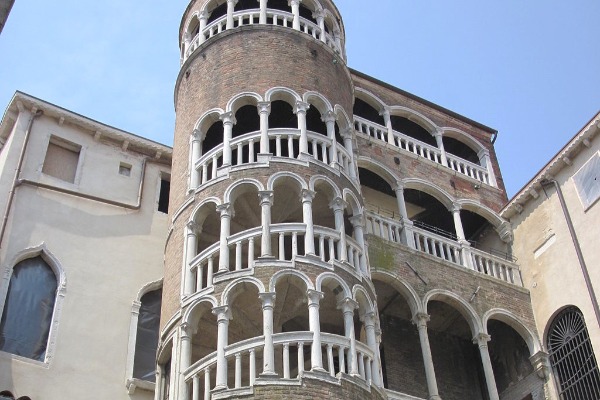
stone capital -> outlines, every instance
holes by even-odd
[[[328,111],[323,114],[322,115],[322,119],[321,117],[322,122],[327,123],[335,123],[337,119],[335,113],[332,111]]]
[[[196,222],[194,221],[189,221],[186,225],[187,228],[189,233],[193,235],[197,235],[201,233],[202,233],[202,226]]]
[[[182,339],[191,339],[191,336],[192,332],[190,324],[189,324],[186,322],[185,322],[180,325],[180,334]]]
[[[308,189],[302,189],[301,194],[301,199],[302,203],[312,203],[316,195],[316,192]]]
[[[288,0],[288,6],[301,5],[299,4],[303,1],[301,0]]]
[[[229,124],[230,125],[235,125],[237,121],[236,120],[233,112],[226,112],[221,114],[220,114],[219,118],[223,123],[225,125]]]
[[[217,306],[212,309],[212,313],[217,317],[217,322],[219,322],[228,321],[232,319],[231,311],[229,306]]]
[[[201,141],[202,139],[202,131],[201,133],[200,129],[194,129],[191,136],[193,141]]]
[[[329,207],[335,211],[337,211],[344,210],[347,206],[347,204],[344,199],[340,197],[336,197],[330,202]]]
[[[221,217],[233,217],[234,215],[234,211],[232,206],[231,203],[226,203],[219,205],[216,207],[216,211],[219,212]]]
[[[233,4],[233,6],[237,5],[237,4],[239,0],[227,0],[228,5],[231,4]]]
[[[210,14],[209,14],[207,10],[202,10],[198,15],[198,18],[199,20],[206,19],[204,20],[208,19]]]
[[[354,227],[364,227],[363,214],[356,214],[349,218],[349,220],[353,226]]]
[[[426,327],[431,318],[429,314],[420,312],[414,315],[413,320],[413,321],[419,328]]]
[[[551,366],[550,361],[550,357],[548,353],[540,351],[530,357],[529,359],[535,371],[540,379],[547,381],[550,377]]]
[[[319,22],[320,20],[325,18],[325,12],[324,14],[323,10],[318,10],[314,12],[313,11],[312,17]]]
[[[478,333],[473,339],[473,343],[477,345],[481,348],[482,347],[486,347],[488,346],[488,342],[491,341],[491,337],[489,334],[483,333]]]
[[[271,102],[270,102],[262,101],[264,102],[259,102],[257,103],[257,107],[259,114],[265,114],[269,115],[271,111]]]
[[[341,310],[344,314],[348,313],[352,313],[353,314],[355,310],[359,308],[359,303],[354,300],[348,297],[347,297],[339,301],[337,305],[337,309]]]
[[[351,126],[340,131],[340,136],[344,139],[353,139],[353,129]]]
[[[275,305],[276,293],[274,292],[267,292],[263,293],[259,293],[259,298],[261,301],[263,310],[268,309],[268,308],[273,309],[274,305]]]
[[[293,111],[295,114],[302,113],[306,113],[310,107],[311,105],[308,103],[300,101],[295,102],[295,106]]]
[[[391,116],[391,112],[389,107],[385,107],[381,109],[379,113],[380,116],[384,117],[384,119],[389,119]]]
[[[450,211],[453,213],[460,213],[460,212],[462,209],[461,205],[457,204],[453,204],[451,207]]]
[[[404,184],[401,182],[396,182],[395,186],[392,189],[397,193],[403,193],[405,188],[404,189]]]
[[[365,327],[375,327],[376,317],[376,315],[374,311],[371,311],[364,313],[360,318],[363,322],[365,325]]]
[[[324,293],[316,290],[309,289],[307,292],[308,303],[309,307],[314,306],[318,306],[321,300],[324,296]]]
[[[499,236],[503,242],[508,243],[512,242],[513,238],[513,236],[512,227],[510,223],[506,221],[504,221],[497,227],[495,229]]]
[[[258,195],[260,204],[261,206],[266,205],[272,206],[273,204],[274,195],[273,191],[259,191]]]
[[[490,156],[489,150],[485,148],[484,148],[480,150],[479,150],[477,154],[480,160],[484,158],[489,158]]]

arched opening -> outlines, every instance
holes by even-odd
[[[194,324],[190,327],[192,330],[192,352],[191,365],[192,365],[207,356],[216,352],[217,346],[217,321],[216,317],[212,311],[213,306],[208,300],[196,305],[193,311],[194,318]],[[210,369],[210,388],[215,387],[216,367],[214,364]],[[200,393],[204,393],[204,379],[200,379],[199,382],[202,385]]]
[[[311,105],[307,112],[306,116],[307,130],[327,136],[327,129],[326,124],[322,121],[322,117],[320,112],[316,107]]]
[[[392,127],[394,131],[398,132],[435,147],[437,147],[437,143],[435,139],[432,134],[420,125],[412,121],[405,117],[394,115],[392,115],[391,118]]]
[[[315,183],[314,189],[316,193],[315,197],[312,203],[312,209],[314,225],[332,229],[335,229],[335,215],[330,205],[336,196],[336,192],[330,183],[325,180],[320,180]],[[318,239],[317,235],[314,239]]]
[[[218,5],[214,8],[211,10],[209,10],[209,17],[207,21],[207,25],[209,25],[213,22],[218,20],[223,17],[227,16],[227,1],[222,2],[224,3]]]
[[[353,109],[353,114],[360,117],[376,123],[385,127],[385,122],[384,117],[380,115],[380,111],[376,109],[372,106],[359,98],[355,98],[355,101]]]
[[[238,0],[237,4],[235,6],[235,11],[250,10],[259,9],[259,5],[257,1],[255,0]]]
[[[309,326],[307,299],[307,287],[305,282],[300,277],[293,275],[288,275],[278,279],[275,289],[276,293],[276,298],[274,314],[274,333],[306,332],[310,331]],[[289,361],[290,377],[294,377],[298,376],[298,344],[292,341],[289,345]],[[305,345],[302,350],[305,363],[302,370],[310,370],[310,345]],[[283,367],[283,353],[281,347],[276,346],[276,371],[281,371]]]
[[[291,13],[291,8],[287,0],[268,0],[268,2],[267,6],[269,9],[278,10],[286,12]],[[272,16],[268,16],[268,24],[273,24],[273,18]]]
[[[0,350],[12,354],[39,361],[44,361],[45,359],[54,310],[58,285],[57,277],[51,267],[46,262],[41,255],[23,260],[16,264],[12,271],[0,324]]]
[[[509,243],[502,241],[495,228],[486,218],[472,211],[468,210],[462,209],[460,213],[462,224],[466,239],[469,241],[472,247],[497,256],[510,261],[515,261],[511,253]]]
[[[412,311],[406,299],[397,289],[383,281],[374,279],[374,284],[377,295],[379,316],[382,333],[382,340],[380,348],[384,386],[385,388],[420,398],[428,398],[427,387],[425,377],[425,370],[418,331],[412,321]]]
[[[320,317],[320,329],[322,336],[322,344],[324,344],[322,354],[324,368],[335,375],[339,373],[343,369],[347,374],[348,370],[347,365],[340,365],[340,348],[332,349],[331,358],[329,352],[328,347],[324,342],[338,342],[335,338],[328,339],[328,334],[345,337],[345,325],[343,312],[338,308],[338,304],[347,297],[337,279],[327,278],[322,281],[321,289],[323,296],[320,303],[319,315]],[[344,364],[350,358],[344,353]]]
[[[301,200],[301,184],[296,179],[286,176],[278,178],[275,182],[273,188],[273,204],[271,214],[273,225],[280,224],[276,233],[271,235],[273,253],[280,260],[291,260],[294,255],[304,255],[305,251],[304,240],[304,235],[294,234],[297,230],[293,224],[303,224],[303,212]]]
[[[199,30],[200,26],[197,16],[194,16],[190,22],[188,26],[188,28],[187,32],[189,36],[190,40],[192,40],[199,34]]]
[[[145,293],[140,300],[140,306],[137,325],[134,362],[133,371],[133,378],[139,379],[152,382],[156,381],[156,356],[159,338],[162,294],[162,288]]]
[[[389,183],[378,174],[366,168],[359,167],[358,169],[362,192],[366,209],[381,216],[394,219],[400,219],[396,194]]]
[[[576,307],[571,306],[560,312],[551,322],[547,335],[547,345],[550,356],[550,361],[561,399],[568,400],[590,400],[600,398],[600,374],[596,358],[582,312]]]
[[[255,105],[244,105],[237,110],[235,114],[236,123],[233,127],[232,132],[232,138],[238,137],[244,134],[252,132],[256,132],[260,130],[260,117],[258,113]]]
[[[448,303],[441,301],[432,300],[426,306],[431,319],[427,326],[431,350],[440,396],[444,398],[482,400],[488,399],[486,382],[478,349],[472,342],[473,334],[465,317],[455,308]]]
[[[456,231],[453,217],[444,204],[431,195],[422,191],[414,189],[405,189],[404,194],[407,210],[408,217],[413,222],[414,226],[456,241]]]
[[[476,151],[475,151],[470,147],[462,142],[452,137],[444,136],[443,139],[444,148],[446,152],[470,162],[479,165],[480,161]]]
[[[204,136],[203,145],[202,143],[203,154],[205,154],[223,143],[223,125],[221,121],[214,122],[209,128]],[[219,162],[219,166],[223,165],[222,164],[222,158]]]
[[[299,13],[300,17],[309,21],[316,25],[318,25],[318,24],[317,20],[313,17],[315,11],[311,9],[301,2],[299,8]]]
[[[292,105],[282,100],[276,100],[271,102],[271,112],[269,116],[269,129],[298,129],[298,122],[297,117],[294,113]],[[275,154],[279,156],[292,158],[299,153],[299,144],[298,140],[292,140],[292,137],[283,133],[279,139],[271,137],[270,144],[270,148],[275,150]],[[292,134],[292,132],[287,132],[287,134]]]
[[[247,183],[236,187],[232,194],[232,201],[231,201],[234,212],[234,214],[231,220],[231,226],[230,230],[231,236],[249,229],[261,226],[261,214],[259,202],[258,189],[255,185]]]
[[[524,339],[509,325],[499,320],[489,320],[487,328],[488,332],[491,336],[491,340],[488,344],[489,352],[497,388],[500,398],[523,398],[532,393],[531,388],[525,389],[512,395],[506,396],[511,390],[519,389],[514,386],[525,379],[532,377],[533,382],[539,382],[540,385],[544,384],[537,376],[529,359],[530,355],[529,349]]]
[[[197,236],[198,241],[197,244],[197,255],[211,246],[218,243],[220,239],[220,216],[216,209],[216,204],[211,202],[203,205],[201,207],[196,213],[194,217],[194,221],[201,229]]]

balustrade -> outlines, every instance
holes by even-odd
[[[276,353],[275,368],[274,385],[279,379],[288,380],[293,379],[300,380],[305,370],[310,370],[310,358],[305,355],[304,348],[310,348],[313,338],[313,332],[287,332],[273,335],[273,342]],[[228,389],[242,389],[252,387],[260,373],[257,368],[263,355],[264,337],[260,336],[246,340],[225,347],[225,357],[228,367]],[[210,400],[211,391],[215,386],[215,375],[217,359],[215,351],[195,363],[184,372],[184,380],[191,390],[193,400]],[[340,373],[348,373],[350,366],[346,364],[351,358],[349,354],[350,348],[350,339],[342,336],[325,333],[321,333],[322,351],[327,361],[325,370],[330,376],[335,377]],[[356,350],[359,363],[359,375],[367,384],[371,384],[374,355],[371,349],[366,345],[360,342],[356,342]]]
[[[227,26],[227,16],[223,16],[215,21],[208,25],[191,40],[184,57],[183,62],[205,41],[226,30]],[[323,32],[319,26],[310,21],[300,17],[299,20],[300,26],[299,30],[317,40],[321,40],[337,54],[342,55],[340,43],[327,32]],[[267,25],[272,25],[292,28],[294,17],[292,13],[278,10],[267,9]],[[234,27],[246,26],[259,24],[260,16],[260,9],[236,11],[233,16]],[[320,38],[324,35],[324,40]]]
[[[441,151],[437,147],[429,145],[411,137],[393,130],[393,139],[389,141],[387,128],[376,123],[357,116],[354,116],[354,122],[355,130],[359,133],[374,139],[393,145],[398,148],[407,151],[436,163],[443,165],[461,174],[489,185],[493,185],[490,180],[488,171],[486,168],[455,156],[446,153],[446,164],[444,164]]]
[[[335,167],[334,163],[336,159],[341,171],[349,176],[352,168],[351,156],[343,146],[333,146],[332,139],[318,133],[308,132],[307,135],[309,144],[308,149],[308,154],[315,161],[328,166]],[[235,138],[229,143],[232,150],[232,166],[238,166],[257,163],[260,150],[260,132],[252,132]],[[300,131],[296,129],[279,128],[269,130],[269,139],[275,146],[271,150],[275,157],[297,158],[300,156],[299,151]],[[217,177],[217,169],[223,165],[223,145],[220,145],[204,154],[193,165],[200,177],[199,181],[202,186]],[[334,149],[338,153],[336,158],[333,153]]]
[[[472,259],[473,269],[479,272],[505,281],[517,285],[522,286],[521,274],[519,268],[511,262],[491,254],[486,253],[480,250],[474,248],[470,248],[470,251]]]
[[[401,234],[403,230],[402,222],[389,218],[384,217],[372,212],[365,212],[366,222],[366,228],[368,233],[392,242],[398,243],[402,243],[402,238]]]

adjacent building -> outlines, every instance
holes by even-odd
[[[175,85],[176,124],[173,149],[76,114],[23,93],[16,93],[0,124],[0,209],[4,210],[0,239],[0,260],[3,271],[0,304],[0,397],[29,399],[98,398],[176,400],[271,398],[506,400],[559,398],[544,333],[546,287],[553,279],[538,280],[539,295],[530,280],[528,228],[520,219],[527,202],[508,202],[493,144],[497,131],[346,66],[344,20],[332,0],[192,0],[184,12],[180,29],[181,69]],[[558,311],[571,304],[588,314],[591,306],[584,300],[575,303],[566,296],[549,308]],[[592,137],[583,147],[592,161]],[[590,364],[591,381],[596,384],[597,366]],[[565,399],[596,399],[597,391],[586,396]],[[571,155],[573,169],[581,163]]]

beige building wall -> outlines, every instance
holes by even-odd
[[[44,115],[35,121],[28,144],[20,179],[30,182],[19,185],[9,214],[7,229],[0,250],[0,266],[2,273],[0,289],[0,308],[4,304],[10,272],[16,262],[42,251],[47,258],[53,260],[64,273],[64,287],[60,288],[51,332],[45,363],[0,352],[0,390],[9,390],[15,395],[47,400],[71,398],[152,399],[154,392],[138,388],[129,395],[126,385],[133,355],[129,348],[133,305],[143,287],[162,278],[164,242],[168,226],[168,215],[157,211],[161,178],[169,174],[169,159],[152,157],[130,150],[134,145],[143,147],[142,140],[124,133],[120,144],[107,126],[108,134],[82,127],[75,118],[61,121],[49,105]],[[43,173],[46,150],[51,139],[61,138],[81,147],[74,184]],[[0,153],[2,193],[2,211],[6,202],[7,185],[12,178],[31,112],[26,109],[20,112],[10,138]],[[118,174],[122,163],[132,166],[130,176]],[[169,149],[162,145],[169,158]],[[63,189],[73,193],[62,193]]]
[[[518,194],[504,211],[505,216],[509,215],[514,229],[514,253],[520,264],[525,288],[530,290],[537,327],[545,346],[547,346],[547,333],[556,314],[568,306],[575,306],[582,310],[597,360],[600,349],[600,327],[594,311],[593,305],[558,196],[557,192],[552,184],[540,184],[542,177],[554,178],[558,183],[564,196],[590,277],[596,296],[600,291],[600,205],[598,201],[585,209],[579,195],[573,177],[591,158],[597,156],[600,151],[600,144],[598,123],[593,120],[591,124],[578,136],[532,180],[530,184]]]

